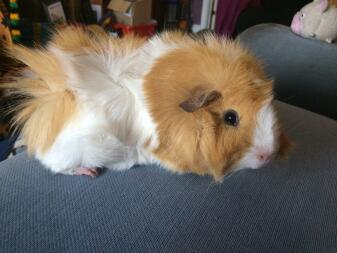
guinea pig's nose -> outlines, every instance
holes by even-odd
[[[265,163],[269,162],[271,158],[271,154],[268,152],[259,152],[257,155],[257,159],[261,162]]]

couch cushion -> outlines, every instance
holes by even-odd
[[[259,170],[243,170],[226,177],[222,184],[215,184],[211,178],[192,175],[177,175],[155,166],[141,166],[122,172],[109,171],[96,179],[78,176],[53,175],[23,153],[0,164],[0,252],[178,252],[336,252],[337,243],[337,122],[301,109],[281,103],[277,103],[278,109],[295,147],[288,161],[277,161]]]
[[[261,59],[271,77],[275,79],[275,85],[276,97],[285,102],[337,119],[337,44],[330,44],[316,40],[303,38],[295,34],[286,26],[275,24],[261,24],[248,29],[239,36],[241,42],[249,48],[257,57]]]

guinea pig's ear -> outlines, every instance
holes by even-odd
[[[315,0],[315,1],[318,5],[319,10],[322,12],[324,12],[328,9],[329,5],[329,1],[327,0]]]
[[[205,90],[201,88],[197,88],[193,93],[191,97],[181,103],[180,102],[180,106],[184,111],[189,112],[193,112],[214,102],[220,98],[222,96],[220,92],[215,90]]]

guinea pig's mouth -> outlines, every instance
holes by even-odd
[[[254,167],[251,168],[253,169],[258,169],[265,166],[269,164],[274,160],[275,160],[276,156],[275,152],[270,154],[262,155],[261,154],[257,154],[256,157],[257,163],[256,161],[256,166]]]
[[[258,169],[264,166],[265,166],[274,160],[277,156],[278,155],[274,152],[269,150],[252,150],[252,149],[246,153],[238,162],[231,166],[231,167],[229,171],[233,172],[244,169]]]

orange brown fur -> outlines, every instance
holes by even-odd
[[[153,152],[157,157],[173,170],[184,172],[194,172],[198,174],[210,174],[219,179],[234,164],[240,159],[251,143],[253,133],[254,123],[258,111],[266,100],[272,97],[272,84],[264,75],[260,66],[253,57],[236,43],[208,38],[204,44],[184,37],[186,48],[178,49],[161,58],[146,77],[144,87],[151,113],[157,125],[160,146]],[[207,91],[217,90],[221,93],[222,97],[213,103],[192,113],[185,112],[178,104],[190,98],[197,89]],[[223,112],[228,109],[234,109],[239,111],[240,117],[240,128],[234,128],[224,125],[222,119]],[[171,40],[181,39],[181,35],[175,34]]]

